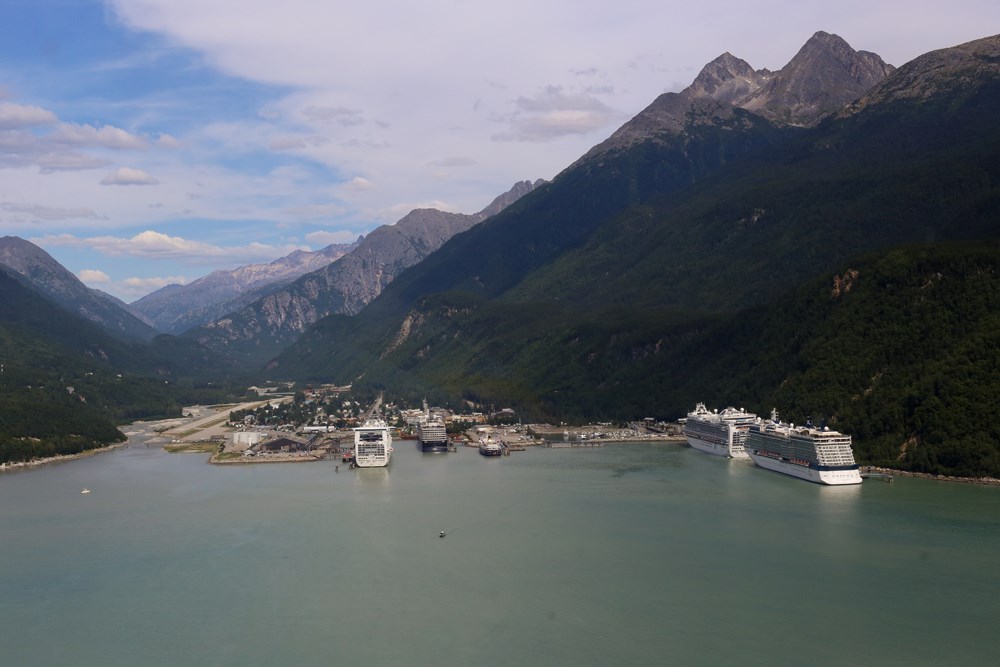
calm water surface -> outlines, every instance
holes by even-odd
[[[421,454],[410,442],[400,441],[388,470],[335,471],[333,463],[225,467],[205,465],[205,455],[171,454],[141,445],[89,458],[0,476],[0,626],[3,665],[586,665],[719,664],[882,665],[999,664],[1000,652],[995,636],[1000,608],[1000,489],[901,479],[846,488],[824,488],[668,443],[615,445],[591,449],[536,449],[488,460],[471,448],[448,454]]]

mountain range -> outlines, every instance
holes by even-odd
[[[974,244],[957,253],[949,243],[992,242],[1000,230],[1000,130],[993,119],[1000,113],[1000,36],[924,55],[897,69],[827,33],[818,33],[778,73],[758,72],[727,54],[709,64],[688,90],[666,94],[526,200],[450,241],[396,281],[356,317],[326,317],[274,360],[269,372],[276,377],[320,378],[398,391],[514,403],[529,416],[553,419],[683,415],[698,399],[746,405],[766,414],[777,400],[868,437],[855,446],[863,460],[916,469],[980,474],[1000,472],[997,445],[984,448],[970,410],[926,410],[931,398],[915,388],[962,386],[945,360],[969,346],[958,337],[980,329],[985,310],[973,305],[993,291],[974,296],[978,272],[992,272],[993,255],[972,262]],[[872,328],[851,342],[870,347],[865,354],[845,347],[846,332],[830,329],[833,309],[852,312]],[[813,298],[834,283],[860,270],[855,289],[842,299]],[[942,303],[935,287],[937,274],[952,276],[954,297]],[[897,346],[915,332],[931,337],[937,346]],[[810,97],[811,82],[855,82]],[[806,383],[825,358],[825,382]],[[785,311],[785,302],[816,309],[808,314]],[[894,290],[894,286],[928,284],[924,291]],[[975,396],[994,398],[978,378]],[[967,321],[964,333],[943,323]]]
[[[425,396],[445,404],[463,399],[512,405],[530,419],[632,419],[638,416],[680,417],[698,401],[737,404],[764,414],[775,406],[796,422],[810,416],[856,434],[855,449],[862,462],[955,475],[1000,475],[1000,430],[988,418],[1000,398],[992,371],[1000,367],[995,321],[1000,301],[1000,48],[997,36],[926,54],[896,69],[835,35],[819,32],[779,71],[758,70],[727,52],[707,65],[686,90],[665,94],[549,182],[517,184],[509,201],[474,216],[417,210],[393,226],[374,231],[343,257],[231,313],[178,336],[160,336],[150,349],[186,370],[219,359],[277,378],[354,384],[357,392],[386,390],[410,402]],[[426,225],[450,231],[431,236]]]
[[[130,304],[130,310],[137,312],[161,332],[179,334],[192,328],[212,321],[244,306],[267,294],[288,284],[304,274],[320,269],[355,249],[362,240],[349,244],[333,244],[314,252],[298,250],[269,263],[244,265],[234,270],[219,270],[184,285],[170,284]]]
[[[218,319],[187,332],[184,336],[222,355],[227,355],[245,366],[260,366],[292,342],[311,324],[331,313],[355,314],[374,298],[404,270],[420,262],[453,236],[469,229],[501,211],[539,186],[544,181],[520,181],[476,214],[460,214],[431,209],[415,209],[392,225],[384,225],[373,231],[342,257],[283,286]]]

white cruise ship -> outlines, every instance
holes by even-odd
[[[751,425],[745,446],[747,453],[757,466],[824,485],[841,485],[858,484],[862,482],[858,465],[854,459],[851,436],[826,428],[816,428],[811,425],[801,426],[779,422],[777,411],[773,409],[770,421],[760,421]]]
[[[390,429],[384,421],[376,419],[366,420],[363,426],[354,428],[355,437],[354,460],[357,467],[383,467],[388,465],[393,451],[391,434]]]
[[[750,424],[756,420],[757,416],[742,409],[728,407],[721,411],[709,411],[703,403],[698,403],[694,411],[688,413],[683,432],[689,444],[694,448],[710,454],[734,458],[747,458],[744,446]]]
[[[426,452],[446,452],[448,449],[448,441],[445,423],[437,419],[433,419],[428,421],[419,423],[417,428],[421,451]]]

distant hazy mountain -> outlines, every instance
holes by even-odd
[[[26,240],[13,236],[0,237],[0,262],[26,278],[32,286],[69,311],[98,324],[118,339],[148,341],[157,335],[157,331],[121,306],[119,302],[100,291],[89,288],[42,249]]]
[[[351,244],[334,244],[314,252],[297,250],[270,263],[246,265],[234,270],[219,270],[185,285],[168,285],[132,303],[131,308],[146,317],[158,330],[168,333],[179,334],[193,327],[210,322],[292,282],[297,278],[329,264],[357,247],[359,240]]]
[[[263,361],[294,340],[310,324],[331,313],[353,314],[358,312],[402,272],[427,257],[451,237],[470,228],[502,210],[540,185],[543,181],[521,181],[479,212],[471,215],[445,212],[434,209],[416,209],[394,224],[377,228],[359,243],[356,248],[335,262],[299,278],[287,287],[274,291],[239,310],[185,334],[212,348]]]

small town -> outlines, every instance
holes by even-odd
[[[495,441],[504,455],[531,447],[569,447],[598,446],[610,442],[621,442],[683,440],[680,425],[647,418],[620,425],[608,422],[584,425],[521,423],[517,412],[510,408],[481,411],[470,405],[469,410],[460,412],[426,404],[415,408],[377,401],[366,407],[350,397],[351,386],[324,385],[297,390],[289,383],[281,386],[251,387],[262,400],[226,406],[199,406],[189,409],[181,419],[165,421],[159,429],[161,434],[171,438],[168,450],[212,453],[211,462],[221,464],[300,462],[331,460],[350,462],[354,443],[354,429],[376,416],[390,427],[393,442],[417,441],[419,425],[435,421],[445,424],[449,452],[458,447],[477,447],[485,441]]]

